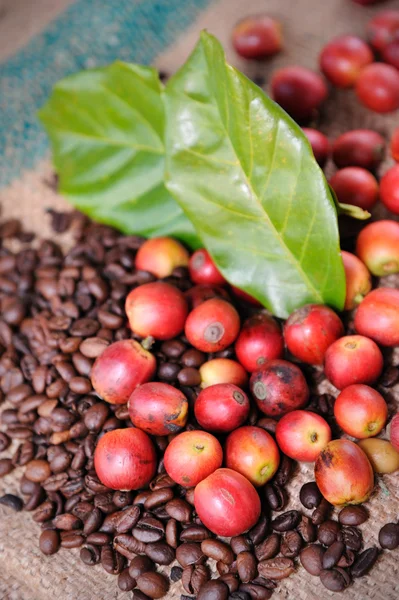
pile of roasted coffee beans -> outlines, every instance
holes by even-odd
[[[184,589],[182,600],[195,598],[199,600],[263,600],[270,598],[279,581],[291,575],[301,564],[311,575],[317,575],[328,590],[343,591],[353,579],[368,573],[381,552],[376,547],[364,548],[359,527],[369,516],[362,506],[345,507],[336,521],[330,519],[333,507],[322,497],[314,481],[302,486],[300,501],[308,513],[292,510],[283,513],[289,499],[286,488],[296,463],[282,454],[278,471],[264,487],[259,488],[263,510],[257,525],[244,534],[228,539],[217,538],[201,522],[194,509],[193,488],[179,487],[165,472],[163,455],[172,436],[153,437],[157,453],[157,473],[147,489],[136,492],[114,491],[104,486],[96,475],[93,457],[97,442],[106,432],[132,426],[126,405],[109,404],[101,400],[93,391],[90,375],[94,361],[112,342],[133,338],[125,318],[125,299],[132,289],[156,279],[147,272],[136,270],[135,257],[144,240],[134,236],[124,236],[109,227],[94,224],[79,213],[50,213],[56,234],[70,229],[76,241],[65,254],[55,241],[33,241],[16,220],[0,224],[0,388],[1,416],[0,451],[8,453],[0,461],[0,477],[17,470],[20,475],[20,496],[5,494],[0,503],[17,511],[28,510],[41,529],[39,545],[44,555],[53,555],[61,548],[80,548],[80,558],[88,567],[100,563],[106,572],[117,575],[120,589],[133,592],[134,600],[163,597],[172,583],[180,580]],[[156,380],[167,382],[179,388],[189,400],[190,414],[185,431],[197,429],[192,409],[200,388],[200,368],[212,359],[235,357],[232,346],[217,355],[204,353],[192,348],[183,334],[174,339],[154,343],[151,349],[157,360]],[[312,396],[308,408],[324,416],[333,425],[333,396]],[[399,545],[399,525],[391,523],[382,527],[379,540],[382,548],[393,549]],[[261,414],[252,403],[247,423],[260,426],[274,436],[277,421]],[[184,292],[193,287],[186,268],[179,267],[165,280]],[[399,378],[398,368],[388,367],[383,376],[383,385],[393,385]],[[258,310],[244,302],[235,302],[242,318]],[[311,387],[317,380],[316,374],[310,367],[307,373]],[[10,241],[20,249],[11,252]]]

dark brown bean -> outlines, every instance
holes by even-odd
[[[174,493],[172,489],[167,487],[152,491],[145,501],[144,504],[145,509],[150,510],[162,505],[173,499]]]
[[[206,561],[206,557],[202,552],[200,544],[194,543],[185,543],[176,548],[176,558],[180,565],[184,568],[190,565],[202,564]]]
[[[240,552],[237,557],[237,569],[239,577],[243,583],[247,583],[256,577],[257,573],[257,562],[254,555],[249,552]]]
[[[303,539],[306,543],[313,542],[317,539],[317,530],[316,526],[309,517],[303,515],[300,523],[297,528]]]
[[[227,585],[223,581],[217,580],[212,580],[205,583],[201,588],[197,596],[197,600],[227,600],[229,593],[229,589]]]
[[[50,555],[54,554],[59,550],[60,544],[60,537],[58,532],[54,530],[46,530],[41,533],[39,540],[39,546],[42,553],[46,555]]]
[[[293,558],[297,557],[302,547],[302,539],[300,535],[297,531],[288,531],[283,535],[281,543],[281,554],[285,557],[289,558]]]
[[[167,522],[165,530],[165,536],[167,544],[173,548],[177,549],[178,543],[178,529],[177,522],[175,519],[171,519]]]
[[[269,600],[272,596],[272,591],[260,585],[256,584],[252,582],[253,583],[244,583],[239,586],[239,592],[231,595],[230,598],[234,598],[234,600]]]
[[[161,521],[152,517],[146,517],[141,519],[133,529],[132,532],[134,537],[138,540],[142,542],[147,543],[159,541],[164,537],[164,526]]]
[[[267,537],[264,541],[259,544],[255,546],[255,555],[259,561],[270,559],[275,557],[279,552],[281,539],[279,533],[273,533]]]
[[[128,507],[132,504],[134,496],[133,492],[125,491],[115,491],[113,497],[113,501],[115,505],[116,506],[121,509],[127,507]]]
[[[300,562],[307,572],[314,576],[319,576],[323,568],[323,558],[325,550],[321,545],[317,544],[311,544],[302,550],[300,554]]]
[[[119,533],[126,533],[131,530],[137,523],[140,517],[140,510],[139,506],[131,506],[125,510],[120,512],[119,517],[116,522],[116,531],[119,535]]]
[[[176,582],[182,579],[183,570],[181,567],[177,566],[173,566],[170,573],[170,579],[172,582]]]
[[[87,429],[91,432],[97,433],[101,430],[109,415],[109,408],[104,402],[100,402],[90,407],[86,412],[84,416],[84,423]]]
[[[220,561],[226,564],[230,565],[234,560],[234,555],[231,547],[224,543],[219,540],[213,539],[207,539],[201,542],[201,550],[206,556],[215,560]]]
[[[238,555],[239,553],[248,551],[249,553],[252,549],[252,546],[243,534],[239,536],[231,537],[230,541],[230,545],[234,553],[234,554]]]
[[[318,487],[317,486],[316,482],[312,481],[305,484],[301,487],[300,494],[300,500],[304,507],[308,509],[313,509],[318,507],[323,497]]]
[[[17,512],[21,511],[23,507],[23,502],[21,498],[13,494],[8,493],[0,497],[0,505],[3,505],[8,507]]]
[[[342,525],[351,526],[357,526],[363,523],[367,520],[369,515],[367,511],[364,507],[359,505],[360,506],[347,506],[343,508],[340,512],[338,517],[339,521]]]
[[[200,385],[201,381],[201,376],[198,370],[192,367],[185,367],[179,372],[178,376],[178,380],[181,386],[194,387]]]
[[[332,505],[325,499],[323,497],[318,507],[313,511],[312,516],[312,520],[315,525],[319,525],[327,519],[329,515],[332,510]]]
[[[166,594],[168,590],[169,586],[168,580],[161,573],[157,573],[150,571],[140,575],[137,579],[137,585],[140,591],[147,595],[149,598],[156,599],[160,598]]]
[[[62,530],[69,531],[79,529],[82,525],[81,520],[72,514],[68,513],[64,513],[55,517],[53,520],[55,527]]]
[[[26,465],[25,474],[26,478],[32,481],[41,483],[48,479],[51,475],[51,471],[50,466],[48,462],[44,460],[32,460]]]
[[[136,588],[136,589],[133,590],[132,599],[133,600],[150,600],[149,596],[145,594]]]
[[[252,543],[256,545],[263,541],[267,535],[269,528],[269,521],[266,516],[262,513],[257,523],[247,534]]]
[[[361,577],[367,573],[374,565],[378,558],[379,554],[377,547],[372,547],[365,550],[359,554],[354,563],[351,569],[351,573],[353,578]]]
[[[318,532],[318,541],[326,546],[331,546],[337,539],[340,532],[341,528],[338,522],[332,520],[328,520],[320,525]]]
[[[380,529],[379,534],[379,543],[382,548],[392,550],[396,549],[399,545],[399,525],[396,523],[387,523]]]
[[[100,561],[101,552],[99,548],[92,545],[88,545],[81,549],[80,554],[80,558],[86,565],[91,566],[99,563]]]
[[[180,535],[180,540],[186,542],[192,541],[195,542],[200,542],[211,537],[210,531],[204,527],[200,525],[191,525],[183,530]]]
[[[11,440],[4,432],[0,432],[0,452],[2,452],[6,450],[9,446],[11,444]]]
[[[329,590],[335,592],[341,592],[348,586],[350,582],[350,578],[343,569],[335,568],[331,570],[322,570],[320,574],[320,579],[323,585]]]
[[[0,477],[2,477],[12,472],[14,468],[14,466],[11,459],[9,458],[2,458],[4,459],[0,459]]]
[[[27,398],[33,394],[33,390],[29,385],[25,384],[21,384],[12,388],[6,395],[5,400],[12,403],[12,404],[17,405],[23,402]]]
[[[282,558],[278,557],[262,561],[258,565],[258,570],[261,575],[267,578],[272,579],[278,581],[287,577],[291,575],[295,571],[295,567],[294,563],[291,559],[287,558]]]
[[[123,569],[125,565],[125,560],[123,556],[119,552],[115,552],[110,546],[103,546],[101,550],[101,562],[102,566],[107,573],[114,574],[119,574]]]
[[[71,464],[72,460],[71,454],[63,450],[53,458],[50,462],[50,468],[53,473],[60,473],[68,469]]]
[[[136,580],[130,576],[129,570],[130,569],[126,568],[119,574],[118,579],[118,587],[123,591],[129,591],[133,590],[136,585]]]
[[[293,472],[294,466],[294,462],[290,458],[283,454],[282,453],[279,467],[277,472],[274,478],[274,482],[283,487],[287,484]]]
[[[171,500],[166,504],[165,509],[169,516],[175,519],[180,522],[189,522],[191,518],[192,512],[192,508],[190,504],[182,499],[176,498]]]
[[[137,579],[141,575],[149,571],[155,570],[155,565],[149,557],[140,555],[133,558],[130,564],[129,568],[129,572],[132,578]]]
[[[55,505],[52,501],[47,500],[38,507],[35,512],[33,516],[33,521],[40,523],[47,521],[51,519],[55,516]]]
[[[61,547],[68,548],[77,548],[82,546],[85,540],[83,536],[78,532],[61,532]]]
[[[301,519],[301,513],[295,510],[291,510],[284,513],[280,515],[273,520],[271,524],[273,529],[279,532],[283,532],[294,529],[299,523]]]
[[[355,558],[355,553],[351,550],[345,548],[344,552],[339,560],[337,564],[338,567],[345,568],[349,567],[354,564]]]
[[[323,569],[330,569],[335,566],[336,566],[340,559],[345,549],[345,545],[340,541],[336,541],[328,548],[323,557]]]
[[[184,367],[191,368],[199,368],[206,360],[206,355],[198,350],[194,349],[188,349],[181,357],[181,363]]]
[[[140,554],[145,552],[146,546],[143,542],[139,541],[132,536],[127,534],[120,534],[114,537],[114,547],[120,554],[124,556],[130,560],[135,557],[136,554]]]
[[[358,552],[361,548],[363,543],[362,532],[358,528],[354,527],[343,527],[341,532],[342,540],[347,548],[356,552]]]
[[[285,489],[278,485],[274,483],[268,483],[264,488],[264,494],[266,501],[268,505],[272,510],[277,511],[283,510],[286,505],[288,501],[288,497]]]
[[[102,546],[110,543],[111,541],[111,535],[103,532],[94,532],[90,534],[89,534],[86,539],[87,543],[98,546]]]
[[[145,553],[149,558],[155,562],[160,565],[168,565],[173,561],[175,557],[175,553],[174,549],[165,542],[161,541],[159,542],[150,543],[146,545]]]

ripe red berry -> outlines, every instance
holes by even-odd
[[[367,6],[377,4],[386,0],[351,0],[355,3],[360,5]]]
[[[382,203],[386,206],[386,208],[395,214],[399,214],[399,163],[388,170],[383,176],[380,182],[380,195]]]
[[[382,57],[383,61],[389,64],[399,70],[399,29],[398,32],[398,38],[389,44],[382,52]]]
[[[393,41],[397,38],[399,31],[399,10],[386,10],[376,14],[368,23],[367,28],[368,40],[375,50],[381,52]]]
[[[353,86],[358,78],[361,69],[375,60],[373,54],[369,46],[361,39],[355,36],[349,35],[344,35],[333,39],[324,47],[320,55],[319,61],[321,70],[330,82],[337,87],[346,88]]]
[[[364,68],[360,74],[356,84],[356,93],[361,103],[371,110],[378,113],[387,113],[395,111],[399,108],[399,72],[392,66],[381,63],[374,63]]]
[[[322,77],[317,73],[301,66],[289,66],[280,69],[275,72],[272,77],[271,84],[272,95],[275,101],[295,119],[302,121],[310,118],[326,99],[328,94],[327,87]]]
[[[235,347],[236,356],[245,369],[250,372],[253,372],[260,368],[269,360],[282,358],[284,351],[284,342],[282,333],[279,325],[271,316],[263,312],[262,311],[245,321],[236,342]]]
[[[346,167],[336,172],[331,178],[329,183],[335,192],[340,203],[357,206],[365,210],[369,210],[374,206],[378,199],[378,183],[375,177],[368,171],[359,167]]]
[[[198,396],[195,402],[194,409],[195,417],[201,427],[208,431],[220,433],[226,433],[235,429],[244,423],[248,416],[250,408],[249,400],[246,394],[238,387],[232,384],[217,384],[203,389]]]
[[[344,266],[346,279],[346,289],[345,310],[353,310],[364,298],[368,294],[372,288],[372,282],[370,273],[364,263],[355,255],[345,251],[341,251],[342,258]]]
[[[189,271],[191,280],[197,284],[218,285],[222,285],[227,282],[216,266],[206,249],[200,249],[195,251],[191,257],[189,263]]]
[[[179,431],[185,426],[188,416],[188,401],[184,394],[179,390],[172,386],[165,383],[157,382],[152,382],[141,385],[135,389],[129,399],[128,408],[130,418],[134,426],[139,428],[149,434],[159,436],[165,436]]]
[[[190,310],[195,308],[207,300],[214,298],[221,298],[226,300],[226,302],[230,300],[228,292],[224,288],[214,285],[202,285],[204,284],[194,286],[185,292],[185,297],[188,303]]]
[[[399,290],[390,288],[379,288],[372,291],[363,301],[357,310],[355,317],[355,326],[356,330],[363,335],[367,335],[378,343],[384,346],[399,346]]]
[[[213,298],[204,302],[195,308],[188,316],[185,327],[185,334],[189,342],[196,348],[204,352],[217,352],[223,350],[232,344],[235,340],[239,332],[240,326],[240,318],[235,308],[227,301],[217,298]]]
[[[133,332],[142,337],[151,336],[158,340],[165,340],[170,339],[178,335],[183,330],[188,310],[187,303],[182,292],[176,287],[164,282],[155,282],[142,285],[131,291],[127,297],[125,307],[130,326]]]
[[[381,374],[383,367],[383,358],[380,350],[373,340],[361,335],[353,335],[340,338],[329,347],[326,353],[324,366],[326,375],[330,382],[338,389],[343,389],[355,383],[373,384]]]
[[[391,138],[390,145],[391,155],[393,159],[397,162],[399,162],[399,127],[394,130],[394,131]]]
[[[297,358],[303,362],[311,364],[323,364],[325,354],[329,346],[336,340],[344,334],[344,327],[339,317],[333,310],[326,306],[314,304],[308,304],[293,312],[285,323],[284,330],[284,337],[289,351]]]
[[[324,166],[328,158],[330,151],[330,144],[328,138],[324,134],[317,130],[312,128],[303,128],[303,131],[308,139],[312,147],[313,153],[318,164],[322,167]]]
[[[384,138],[378,133],[372,130],[361,129],[346,132],[338,137],[333,143],[332,152],[334,163],[340,168],[355,166],[372,170],[379,166],[384,156],[385,142]]]
[[[189,255],[186,249],[177,241],[171,238],[165,237],[160,237],[146,240],[137,252],[135,263],[136,269],[149,272],[159,278],[164,278],[170,276],[175,268],[188,265]]]
[[[366,265],[372,274],[378,276],[382,276],[392,274],[399,272],[399,223],[389,220],[380,220],[365,226],[361,231],[358,237],[356,247],[356,254]]]
[[[244,58],[249,59],[264,59],[277,53],[281,50],[282,44],[282,39],[281,24],[275,20],[266,15],[256,15],[247,17],[235,25],[232,35],[232,43],[237,53]]]

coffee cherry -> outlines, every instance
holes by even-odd
[[[357,256],[364,262],[371,273],[377,276],[382,276],[392,274],[399,272],[399,223],[389,220],[380,220],[365,226],[360,233],[357,240],[356,249]]]
[[[282,358],[284,351],[284,341],[280,327],[276,321],[265,312],[259,312],[244,323],[235,345],[235,351],[238,359],[245,369],[251,373],[262,367],[268,360]]]
[[[200,249],[195,251],[191,257],[189,263],[189,271],[191,280],[196,284],[218,285],[222,285],[226,283],[225,279],[218,269],[206,249]]]
[[[328,158],[330,150],[330,145],[328,139],[324,134],[319,131],[315,129],[309,128],[303,128],[303,131],[308,139],[312,147],[313,153],[318,164],[322,167],[324,166]]]
[[[338,389],[343,389],[355,383],[373,384],[381,374],[383,367],[383,359],[382,354],[375,342],[368,338],[361,335],[353,335],[340,338],[329,347],[326,353],[324,366],[326,375],[330,382]]]
[[[240,319],[236,310],[230,303],[218,298],[214,298],[204,302],[195,308],[188,316],[185,327],[185,334],[189,342],[196,348],[204,352],[217,352],[223,350],[232,344],[235,340],[239,332],[240,326]]]
[[[391,43],[397,38],[399,30],[399,10],[386,10],[376,14],[370,21],[367,26],[368,40],[375,50],[381,52]]]
[[[355,316],[355,329],[363,335],[367,335],[381,345],[393,347],[399,345],[399,290],[395,289],[382,287],[374,290],[369,294],[360,305]]]
[[[382,52],[382,57],[383,61],[389,64],[399,70],[399,39],[396,39],[387,46]],[[399,32],[398,35],[399,37]]]
[[[387,113],[395,111],[399,108],[399,72],[392,66],[380,63],[374,63],[364,68],[360,74],[356,84],[356,93],[361,103],[372,111],[379,113]]]
[[[272,95],[275,101],[295,119],[302,121],[310,118],[326,99],[328,94],[327,87],[322,77],[318,74],[306,68],[299,66],[289,66],[278,70],[272,75],[271,85]]]
[[[177,241],[171,238],[165,237],[161,237],[146,240],[137,253],[135,263],[136,269],[149,272],[159,278],[164,278],[170,276],[176,267],[187,266],[189,261],[189,255],[186,249]]]
[[[319,61],[321,70],[330,82],[337,87],[344,88],[352,87],[356,81],[362,68],[373,62],[374,59],[372,51],[366,43],[358,37],[350,35],[345,35],[333,39],[324,47],[320,55]]]
[[[347,167],[336,172],[330,179],[330,185],[334,190],[340,203],[353,205],[369,211],[375,204],[378,198],[378,183],[374,176],[368,171],[359,167]]]
[[[353,310],[364,298],[368,294],[372,288],[372,282],[370,273],[364,263],[355,255],[345,251],[341,251],[345,271],[346,283],[346,296],[344,310]]]
[[[397,162],[399,162],[399,127],[394,130],[394,131],[392,135],[390,145],[391,155],[393,159]]]
[[[232,34],[232,43],[237,53],[244,58],[249,59],[264,59],[277,53],[281,50],[282,44],[282,39],[281,24],[275,20],[266,15],[254,15],[246,18],[236,24]]]
[[[338,168],[353,166],[361,167],[365,169],[373,170],[378,167],[384,157],[385,141],[383,137],[378,133],[372,130],[360,129],[347,132],[341,135],[334,141],[332,149],[333,159]]]
[[[395,214],[399,214],[399,163],[386,172],[382,178],[380,184],[380,194],[382,203],[386,206],[386,208]]]
[[[200,426],[207,431],[222,433],[226,433],[235,429],[244,423],[248,416],[250,408],[249,400],[246,394],[239,388],[232,384],[217,384],[206,388],[201,391],[196,400],[194,407],[195,416]]]

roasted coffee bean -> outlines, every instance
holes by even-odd
[[[28,427],[24,427],[17,424],[12,424],[7,427],[7,433],[11,438],[16,439],[22,440],[31,439],[33,434],[32,429]]]
[[[157,374],[160,380],[172,383],[175,382],[181,369],[179,365],[172,363],[168,362],[164,362],[159,365],[157,372]]]
[[[230,598],[234,598],[234,600],[269,600],[272,596],[272,591],[260,585],[252,583],[242,583],[239,587],[239,592],[231,595]]]
[[[18,424],[19,422],[18,417],[18,413],[16,409],[6,409],[2,411],[1,416],[1,423],[8,426],[12,424]]]
[[[283,510],[286,505],[288,501],[288,497],[285,489],[278,485],[273,483],[268,483],[264,488],[264,493],[265,499],[268,505],[272,510],[277,511]]]
[[[341,532],[342,540],[347,548],[356,552],[358,552],[361,548],[363,543],[362,532],[358,528],[354,527],[343,527]]]
[[[0,477],[2,477],[12,472],[14,468],[14,466],[11,459],[9,458],[3,458],[5,459],[0,459]]]
[[[182,577],[181,578],[183,588],[188,594],[192,594],[195,592],[194,591],[191,584],[191,580],[194,570],[194,566],[192,565],[188,565],[190,566],[185,567],[182,573]]]
[[[337,540],[339,533],[340,535],[341,528],[338,522],[332,520],[328,520],[320,525],[318,532],[318,541],[324,545],[329,546]]]
[[[200,542],[211,537],[211,532],[204,527],[200,525],[191,525],[183,530],[180,534],[180,540],[186,542],[192,541],[195,542]]]
[[[194,349],[188,349],[181,357],[181,363],[184,367],[191,368],[199,368],[206,360],[206,355],[198,350]]]
[[[297,528],[303,540],[307,543],[314,542],[317,538],[317,528],[309,517],[303,515],[299,524]]]
[[[396,549],[399,545],[399,525],[395,523],[388,523],[382,527],[379,532],[379,543],[382,548],[392,550]]]
[[[302,547],[302,539],[299,533],[295,531],[288,531],[283,535],[280,548],[282,556],[289,558],[293,558],[297,557]]]
[[[280,548],[281,536],[277,533],[273,533],[267,537],[264,541],[259,544],[255,546],[255,555],[259,561],[270,559],[275,557],[279,552]]]
[[[313,511],[312,516],[312,520],[315,525],[319,525],[327,519],[329,515],[332,510],[332,505],[325,499],[323,497],[318,507]]]
[[[190,488],[185,490],[185,496],[184,496],[186,501],[193,506],[194,506],[194,489],[196,488]]]
[[[345,549],[345,545],[340,541],[336,541],[331,544],[323,556],[323,569],[330,569],[337,565]]]
[[[28,385],[22,383],[10,389],[6,395],[5,400],[15,405],[19,405],[21,403],[27,398],[33,394],[33,389]]]
[[[25,474],[26,478],[32,481],[41,483],[48,479],[51,475],[51,471],[50,466],[48,462],[44,460],[32,460],[26,465]]]
[[[132,531],[134,537],[138,540],[145,543],[156,542],[161,540],[164,536],[164,526],[161,521],[152,517],[145,517],[139,520],[137,524]]]
[[[53,520],[55,527],[62,530],[69,531],[79,529],[82,525],[81,520],[72,514],[68,513],[64,513],[55,517]]]
[[[355,553],[351,550],[345,548],[344,552],[339,560],[337,564],[338,567],[345,568],[349,567],[354,563],[355,557]]]
[[[187,567],[193,569],[191,576],[190,587],[191,591],[188,593],[198,594],[203,586],[208,582],[210,578],[210,574],[208,568],[204,565],[196,565],[193,567]],[[238,582],[237,585],[238,588]]]
[[[160,565],[168,565],[173,561],[175,557],[175,553],[174,549],[165,542],[159,541],[161,542],[148,543],[146,546],[145,552],[148,557],[155,562]]]
[[[313,509],[318,507],[323,497],[318,487],[317,486],[316,482],[312,481],[305,484],[301,487],[300,494],[300,500],[304,507],[308,509]]]
[[[55,506],[53,502],[47,500],[38,507],[35,512],[33,516],[33,520],[38,523],[42,523],[51,519],[55,516]]]
[[[305,570],[309,573],[314,576],[319,576],[323,568],[323,560],[325,549],[321,545],[317,544],[311,544],[302,550],[300,554],[300,561]]]
[[[169,516],[175,519],[180,522],[189,522],[191,518],[192,508],[189,503],[182,499],[176,498],[166,503],[165,509]]]
[[[133,501],[134,496],[133,492],[127,491],[115,491],[113,497],[113,502],[117,508],[122,509],[126,507],[130,507]]]
[[[137,579],[137,585],[140,591],[147,595],[149,598],[156,599],[160,598],[166,594],[169,587],[169,583],[165,576],[160,573],[150,571],[140,575]]]
[[[155,565],[151,559],[146,556],[139,555],[135,557],[131,560],[129,568],[129,572],[132,578],[137,579],[141,575],[149,571],[155,570]],[[175,569],[181,569],[178,567],[172,567],[172,572],[174,568]]]
[[[340,512],[338,516],[339,521],[342,525],[351,526],[356,526],[361,524],[365,522],[368,518],[368,513],[366,509],[362,506],[358,505],[359,506],[347,506],[343,508]]]
[[[152,510],[157,507],[165,504],[169,501],[173,499],[174,493],[172,489],[167,487],[152,491],[145,501],[144,506],[146,510]]]
[[[130,576],[128,567],[119,574],[118,579],[118,587],[123,591],[129,591],[133,590],[136,585],[136,580]]]
[[[60,538],[59,533],[55,530],[46,530],[41,533],[39,540],[39,547],[42,553],[46,555],[50,555],[54,554],[59,550],[60,544]]]
[[[78,532],[61,532],[61,547],[68,548],[77,548],[82,546],[85,540],[83,536]]]
[[[182,544],[176,549],[176,558],[180,565],[184,568],[190,565],[202,564],[206,561],[206,556],[202,552],[200,544],[190,542]]]
[[[84,423],[87,429],[91,432],[98,432],[101,430],[109,415],[109,408],[104,402],[100,402],[90,407],[86,412],[84,416]]]
[[[2,452],[6,450],[9,446],[11,444],[11,440],[4,432],[0,432],[0,452]]]
[[[87,519],[94,513],[96,514],[97,510],[93,508],[93,503],[85,501],[80,501],[81,495],[75,495],[77,496],[72,496],[66,501],[65,506],[66,512],[70,512],[81,520],[86,523]]]
[[[115,512],[110,514],[106,516],[100,528],[100,531],[107,533],[113,533],[116,531],[116,527],[120,514],[119,512]],[[143,549],[145,545],[141,543],[143,542],[138,542],[138,544],[142,544]]]
[[[90,534],[89,534],[86,539],[87,543],[94,545],[102,546],[110,543],[111,541],[111,535],[106,533],[100,532],[94,532]]]
[[[100,561],[101,552],[99,548],[92,545],[88,545],[81,549],[80,554],[80,558],[86,565],[91,566],[99,563]]]
[[[265,587],[267,589],[272,590],[276,589],[278,585],[276,581],[271,580],[261,576],[257,576],[257,577],[253,579],[252,583]]]
[[[165,530],[165,536],[167,544],[173,548],[177,549],[178,543],[178,529],[177,522],[175,519],[171,519],[167,522]]]
[[[320,579],[323,585],[329,590],[335,592],[341,592],[349,585],[350,579],[348,575],[349,581],[345,576],[343,570],[338,568],[335,568],[331,570],[322,570],[320,574]]]
[[[27,500],[24,505],[24,510],[28,511],[32,511],[36,509],[42,502],[44,499],[44,493],[43,488],[40,486],[34,490]]]
[[[92,366],[92,360],[84,356],[79,352],[75,352],[72,356],[72,361],[74,366],[80,375],[87,378],[90,374]]]
[[[153,491],[160,489],[167,488],[172,488],[176,486],[176,484],[166,473],[162,473],[162,474],[156,476],[151,482],[149,487]]]
[[[283,532],[294,529],[299,523],[301,519],[301,513],[295,510],[291,510],[284,513],[280,515],[273,520],[271,524],[273,529],[279,532]]]
[[[234,562],[234,555],[231,547],[224,543],[219,540],[213,539],[208,539],[201,542],[201,550],[206,556],[215,560],[223,562],[229,565]]]
[[[192,367],[184,367],[179,373],[177,378],[181,386],[194,387],[200,385],[201,381],[201,376],[198,370]]]
[[[201,588],[197,596],[197,600],[227,600],[229,593],[229,589],[227,585],[223,581],[217,580],[212,580],[205,583]]]
[[[182,341],[177,339],[172,339],[174,340],[169,340],[162,343],[160,349],[163,354],[170,358],[177,358],[181,356],[186,349],[185,345]]]
[[[69,468],[71,464],[72,460],[71,454],[63,450],[53,458],[50,462],[50,468],[53,473],[61,473]]]
[[[391,387],[396,384],[399,380],[399,370],[397,367],[391,366],[386,369],[383,373],[378,382],[380,386],[387,387]]]
[[[262,561],[258,564],[258,570],[261,576],[272,579],[278,581],[287,577],[291,575],[295,571],[295,567],[294,563],[291,559],[287,558],[282,558],[278,557]]]
[[[140,510],[139,506],[131,506],[119,513],[119,517],[116,522],[116,529],[115,529],[118,534],[122,533],[126,533],[134,528],[137,523],[140,517]],[[112,499],[115,503],[115,494]]]
[[[17,512],[21,511],[23,507],[23,502],[21,498],[13,494],[8,493],[0,497],[0,505],[3,505],[8,507]]]
[[[372,547],[367,549],[360,553],[353,564],[351,568],[351,573],[353,578],[361,577],[367,573],[373,566],[378,559],[379,553],[377,547]]]
[[[257,420],[259,421],[255,424],[265,430],[272,435],[275,435],[277,425],[277,421],[275,419],[268,417],[263,417]]]
[[[146,549],[146,545],[132,536],[127,534],[120,534],[114,537],[114,547],[120,554],[124,556],[130,560],[135,557],[136,554],[144,553]]]
[[[177,566],[173,566],[170,573],[170,579],[173,583],[178,581],[181,580],[183,572],[183,570],[182,568]]]
[[[251,553],[246,551],[238,554],[237,559],[237,569],[239,577],[243,583],[247,583],[256,577],[257,573],[257,562],[254,555]]]
[[[99,509],[105,514],[110,514],[115,512],[116,508],[113,502],[113,492],[106,492],[108,493],[97,494],[94,498],[94,506]]]
[[[237,555],[242,552],[250,552],[252,549],[252,545],[244,535],[239,535],[241,536],[236,536],[231,538],[230,540],[230,544],[231,548],[236,555]]]
[[[226,584],[228,586],[230,594],[229,596],[229,600],[232,598],[231,594],[235,593],[238,589],[239,585],[239,581],[236,575],[232,573],[229,573],[219,576],[219,580]]]
[[[112,574],[119,574],[124,568],[125,564],[125,560],[123,556],[119,552],[115,552],[110,546],[103,546],[101,550],[101,562],[102,566],[107,573]]]
[[[247,534],[252,543],[256,545],[263,541],[266,537],[270,527],[268,518],[262,513],[257,523]]]
[[[290,458],[283,454],[282,453],[279,467],[277,472],[274,478],[274,482],[283,487],[287,484],[293,472],[294,468],[294,462]]]
[[[150,600],[148,595],[145,594],[136,588],[136,589],[133,590],[132,599],[133,600]]]

